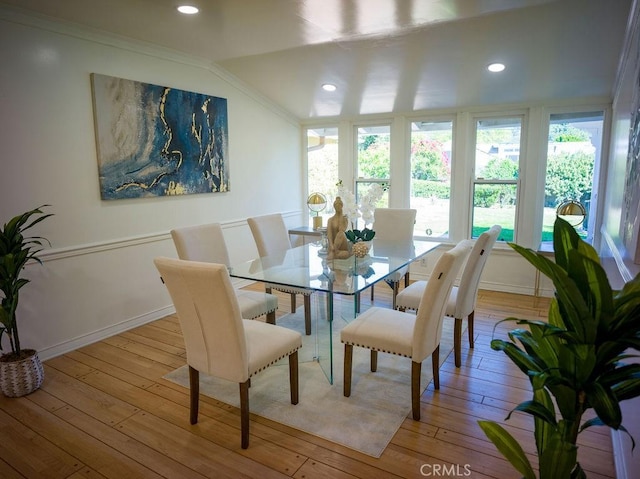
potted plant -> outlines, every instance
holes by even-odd
[[[6,396],[17,397],[29,394],[41,386],[44,376],[42,365],[35,350],[21,348],[16,315],[18,306],[20,289],[28,283],[28,279],[21,277],[24,267],[31,262],[41,262],[37,255],[42,249],[43,242],[50,243],[45,238],[25,236],[23,233],[53,214],[44,214],[42,208],[50,205],[43,205],[13,218],[0,230],[0,291],[4,294],[0,306],[0,350],[2,350],[2,339],[6,333],[12,351],[0,356],[0,389]]]
[[[355,256],[359,258],[364,258],[368,254],[370,247],[370,241],[375,237],[375,231],[365,227],[363,230],[354,229],[346,231],[345,234],[347,238],[352,244],[352,250]]]
[[[509,245],[554,282],[555,294],[549,309],[548,322],[511,318],[505,319],[526,327],[509,332],[509,340],[493,339],[490,347],[506,354],[530,380],[533,388],[533,398],[520,404],[513,410],[530,414],[534,419],[534,432],[540,479],[586,477],[577,459],[577,438],[579,433],[591,426],[606,426],[624,431],[620,402],[640,395],[640,364],[624,363],[630,356],[627,349],[640,350],[640,274],[617,292],[612,289],[594,248],[582,241],[571,225],[562,219],[557,219],[554,226],[554,242],[555,262],[533,251],[514,244]],[[534,470],[520,445],[505,429],[495,422],[479,421],[481,428],[498,449],[526,479],[536,478]],[[595,414],[583,421],[583,414],[592,409]]]
[[[352,245],[352,250],[356,257],[365,257],[369,250],[369,242],[375,237],[375,232],[366,226],[373,222],[375,209],[377,204],[382,197],[386,189],[385,186],[378,184],[372,184],[362,198],[359,206],[356,200],[354,194],[346,189],[341,180],[336,184],[338,191],[338,195],[344,200],[344,212],[351,224],[352,228],[345,231],[345,235]],[[363,219],[364,224],[364,228],[360,230],[355,227],[359,217]]]

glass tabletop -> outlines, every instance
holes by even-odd
[[[239,278],[285,286],[302,288],[345,295],[355,295],[438,247],[441,243],[418,240],[413,240],[407,243],[397,242],[390,242],[374,239],[371,243],[370,253],[361,259],[354,256],[347,259],[328,260],[325,255],[321,254],[319,245],[311,243],[293,248],[284,252],[233,265],[229,271],[231,276]]]
[[[361,292],[438,247],[440,243],[416,240],[405,243],[399,242],[385,242],[375,238],[371,243],[369,254],[362,258],[353,257],[346,259],[330,260],[322,253],[320,244],[309,243],[278,254],[260,258],[232,266],[229,270],[230,276],[267,283],[271,287],[299,288],[314,291],[310,298],[312,313],[312,334],[303,336],[303,354],[311,354],[310,359],[318,362],[331,385],[334,378],[334,349],[338,347],[340,326],[356,317],[358,313],[358,297]],[[352,307],[342,305],[340,300],[334,309],[334,294],[344,295]],[[344,319],[334,326],[334,318]]]

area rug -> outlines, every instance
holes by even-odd
[[[278,319],[276,324],[300,331],[303,337],[303,347],[300,351],[299,378],[299,405],[290,404],[288,372],[288,363],[286,359],[252,377],[249,402],[250,412],[342,445],[374,457],[380,456],[411,410],[410,379],[411,366],[409,358],[380,353],[378,357],[378,370],[374,374],[370,370],[370,350],[354,347],[351,397],[343,397],[343,347],[339,339],[339,329],[347,323],[337,315],[334,321],[334,385],[330,384],[319,364],[311,359],[315,350],[315,336],[304,336],[303,308],[299,308],[297,312]],[[239,390],[237,384],[200,374],[200,393],[239,408]],[[440,350],[440,361],[442,365],[453,348],[453,321],[445,318]],[[164,376],[168,380],[189,388],[188,368],[186,365]],[[432,379],[431,358],[423,361],[421,385],[424,391]]]

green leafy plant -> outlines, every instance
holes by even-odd
[[[554,282],[555,294],[549,309],[548,322],[513,318],[504,319],[528,327],[511,330],[508,340],[492,339],[491,347],[506,354],[530,380],[533,390],[532,400],[521,403],[513,410],[530,414],[534,419],[534,433],[541,479],[587,477],[577,459],[577,438],[579,433],[591,426],[606,426],[624,431],[620,402],[640,395],[640,364],[625,364],[629,349],[640,350],[640,274],[617,292],[612,289],[594,248],[582,241],[571,225],[562,219],[557,219],[554,226],[554,240],[555,262],[533,251],[514,244],[509,245]],[[534,470],[519,443],[499,424],[489,421],[478,421],[481,428],[498,449],[526,479],[536,478]],[[583,422],[582,416],[592,408],[596,416]]]
[[[16,315],[19,299],[19,292],[22,287],[29,283],[28,279],[21,277],[23,269],[29,262],[34,261],[43,264],[37,255],[41,250],[44,242],[51,244],[43,237],[25,237],[23,233],[53,214],[45,214],[41,209],[50,205],[43,205],[35,209],[26,212],[11,219],[0,231],[0,289],[4,296],[1,301],[0,314],[0,351],[2,338],[5,333],[9,339],[12,352],[7,354],[9,360],[22,359]]]
[[[375,231],[365,227],[365,228],[361,230],[355,229],[349,230],[345,232],[347,239],[354,244],[360,241],[371,241],[375,235]]]

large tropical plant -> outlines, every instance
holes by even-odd
[[[22,354],[16,316],[19,300],[19,290],[28,283],[28,279],[22,277],[22,271],[28,263],[34,261],[41,263],[37,255],[42,249],[44,243],[50,244],[45,238],[35,236],[29,237],[23,233],[53,214],[45,214],[41,209],[50,205],[44,205],[14,217],[0,231],[0,290],[3,294],[0,307],[0,350],[2,350],[2,339],[6,332],[12,351],[6,355],[8,360],[22,359]]]
[[[617,292],[612,289],[594,248],[582,241],[571,225],[562,219],[557,219],[554,226],[554,240],[555,262],[533,251],[514,244],[509,245],[554,282],[555,294],[549,309],[548,322],[508,318],[503,321],[514,321],[523,327],[509,332],[509,340],[493,339],[490,347],[506,354],[530,380],[533,390],[533,398],[520,404],[514,410],[532,415],[534,419],[534,432],[540,479],[575,478],[586,477],[577,459],[577,437],[580,432],[591,426],[606,426],[624,431],[620,402],[640,395],[640,364],[625,363],[631,356],[628,350],[640,350],[640,274]],[[481,428],[498,449],[526,479],[536,478],[534,469],[517,441],[499,424],[489,421],[479,421]],[[596,412],[583,421],[583,415],[591,409]]]

